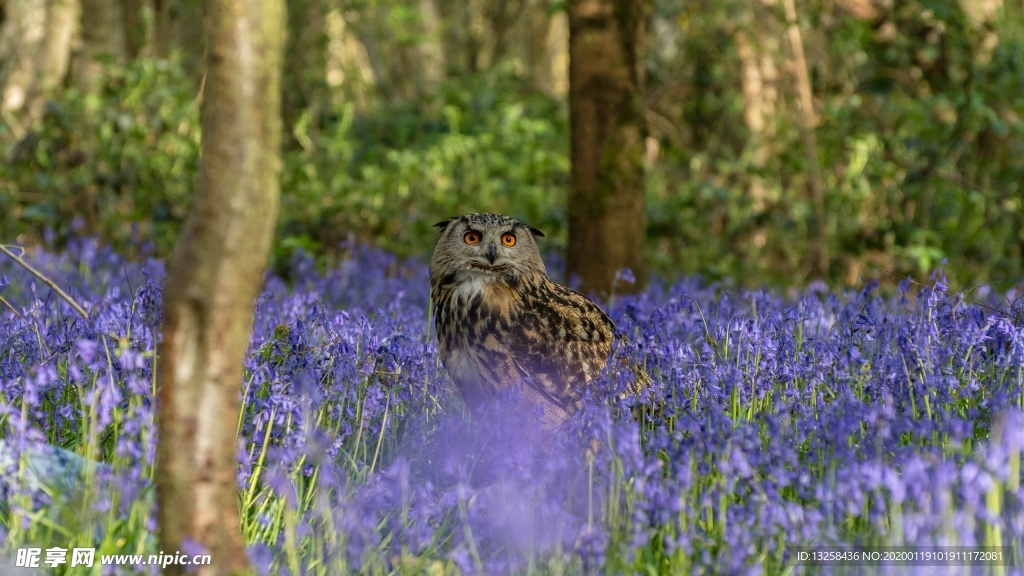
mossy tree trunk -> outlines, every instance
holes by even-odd
[[[567,267],[569,275],[578,275],[585,290],[601,294],[635,290],[641,286],[645,273],[644,247],[645,225],[644,202],[644,159],[643,52],[652,0],[570,0],[569,5],[570,53],[569,76],[570,86],[572,182],[568,208],[569,233]],[[635,284],[616,280],[617,273],[625,268],[631,269],[638,280]]]
[[[164,335],[159,349],[157,485],[161,547],[164,551],[183,551],[184,540],[196,542],[211,554],[214,565],[200,567],[198,574],[226,574],[247,571],[248,565],[241,536],[236,475],[237,453],[236,430],[244,353],[249,345],[254,301],[260,290],[269,256],[279,200],[278,177],[280,161],[280,84],[285,14],[282,0],[210,0],[206,5],[207,76],[202,116],[203,140],[195,203],[168,264],[164,310]],[[164,574],[180,574],[182,567],[172,567]]]

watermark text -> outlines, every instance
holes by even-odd
[[[45,548],[18,548],[14,566],[35,568],[46,566],[53,568],[64,565],[71,567],[82,567],[91,568],[97,563],[102,566],[109,565],[124,565],[137,566],[152,565],[164,568],[174,565],[211,565],[211,558],[209,554],[186,555],[181,553],[167,554],[162,551],[158,554],[144,555],[97,555],[94,548],[65,548],[55,547]]]
[[[799,546],[792,546],[787,550],[792,563],[808,566],[960,566],[1008,566],[1013,565],[1009,547],[991,546]]]

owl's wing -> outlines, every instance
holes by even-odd
[[[603,310],[580,293],[556,284],[548,282],[539,287],[510,323],[507,343],[525,384],[546,400],[570,414],[574,412],[583,386],[602,371],[606,365],[614,337],[614,324]]]

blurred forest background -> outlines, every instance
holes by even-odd
[[[991,281],[1002,288],[1019,280],[1024,270],[1024,3],[1020,0],[656,0],[646,40],[645,72],[647,259],[655,273],[696,274],[748,284],[792,285],[819,278],[842,285],[892,273],[922,276],[942,263],[957,288]],[[547,248],[564,250],[569,182],[568,21],[564,2],[544,0],[289,0],[282,114],[284,127],[281,215],[274,255],[275,267],[284,272],[298,249],[336,259],[353,240],[372,243],[397,254],[426,258],[436,238],[435,221],[467,211],[507,212],[547,232]],[[58,247],[73,235],[96,234],[128,255],[167,256],[190,205],[197,167],[203,70],[202,2],[195,0],[0,0],[0,242]]]

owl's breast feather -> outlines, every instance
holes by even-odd
[[[490,395],[484,382],[484,376],[480,371],[480,364],[469,347],[458,346],[448,351],[447,357],[443,359],[444,365],[466,401],[471,405],[476,404],[484,400]]]

